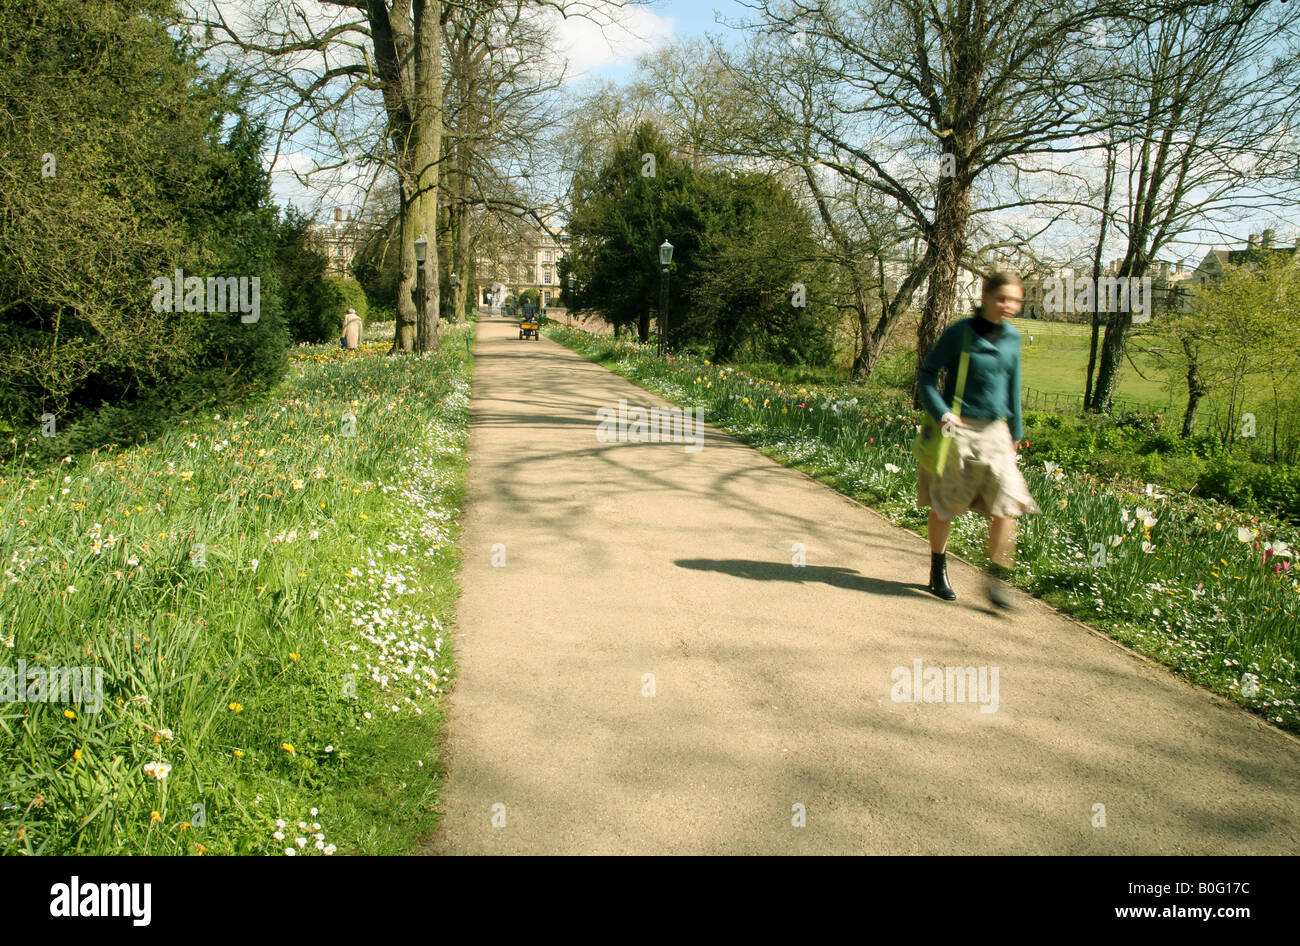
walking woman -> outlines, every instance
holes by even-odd
[[[930,592],[947,601],[957,598],[947,577],[946,547],[953,519],[970,509],[990,519],[987,554],[993,564],[988,582],[988,598],[1000,610],[1014,610],[1015,603],[1006,581],[1014,564],[1017,517],[1039,511],[1017,466],[1016,457],[1022,435],[1020,333],[1006,320],[1020,312],[1024,295],[1022,281],[1013,274],[998,272],[984,278],[981,303],[973,317],[955,322],[941,336],[918,369],[921,396],[924,408],[953,439],[941,477],[918,467],[918,507],[930,507],[928,530],[931,552]],[[963,349],[969,353],[964,391],[955,391]],[[937,386],[939,369],[947,369],[943,392]],[[960,398],[960,406],[954,411],[954,394]]]

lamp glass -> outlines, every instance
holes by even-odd
[[[417,262],[422,263],[426,260],[428,241],[423,233],[414,241],[415,257]]]
[[[666,240],[659,247],[659,254],[661,265],[666,267],[671,263],[674,246]]]

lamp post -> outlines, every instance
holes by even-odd
[[[457,298],[458,276],[453,270],[450,275],[451,300],[450,315],[449,321],[453,323],[458,322],[459,308],[457,304]]]
[[[414,242],[414,249],[417,266],[416,304],[417,310],[417,348],[423,348],[425,328],[425,317],[427,302],[425,295],[425,262],[427,258],[428,241],[423,233]]]
[[[669,302],[669,267],[672,259],[673,247],[671,243],[666,240],[659,246],[659,256],[661,267],[659,321],[659,353],[666,353],[669,318],[668,308]]]

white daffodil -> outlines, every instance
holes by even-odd
[[[1122,507],[1120,516],[1120,520],[1125,523],[1129,522],[1130,514],[1128,509]]]
[[[150,762],[145,764],[143,768],[146,775],[154,778],[155,780],[160,781],[166,778],[172,769],[172,765],[165,762]]]
[[[1123,542],[1123,537],[1120,535],[1112,534],[1109,538],[1109,543],[1112,547],[1116,547]]]
[[[898,466],[891,463],[887,463],[883,466],[887,472],[894,474],[901,472],[901,468]]]
[[[1144,540],[1141,545],[1143,553],[1151,554],[1154,552],[1155,548],[1151,542]]]
[[[1243,527],[1238,527],[1237,532],[1238,540],[1244,543],[1248,543],[1253,540],[1255,533],[1250,529]]]

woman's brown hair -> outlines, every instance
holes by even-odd
[[[1004,286],[1012,284],[1019,286],[1023,289],[1023,284],[1019,276],[1014,273],[1005,271],[997,271],[983,278],[982,293],[994,292]]]

